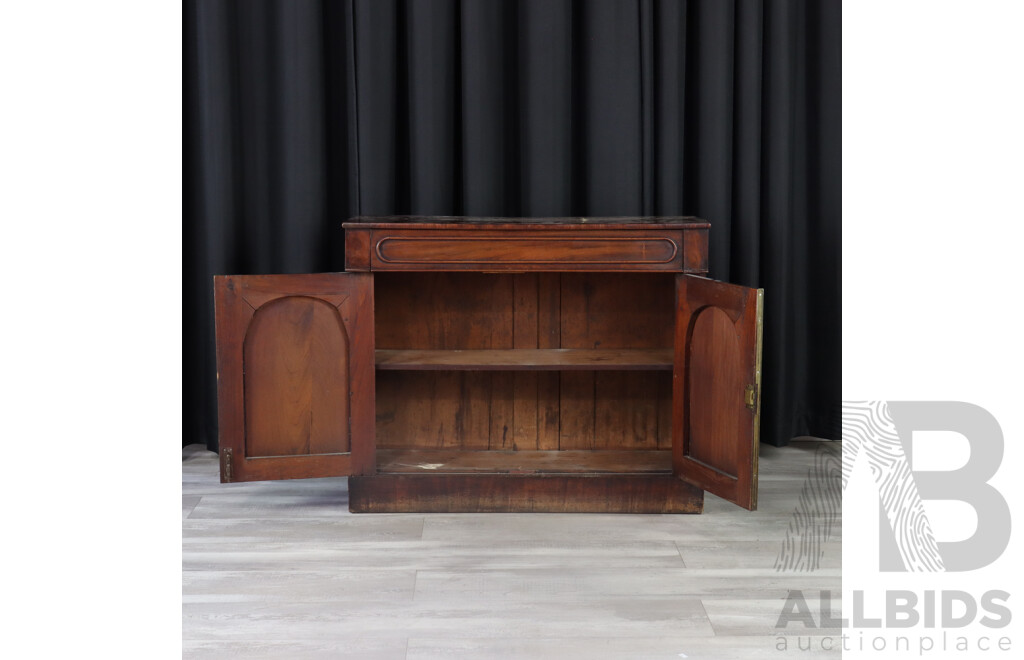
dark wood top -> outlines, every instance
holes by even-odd
[[[471,228],[484,229],[512,229],[516,228],[556,230],[598,229],[603,230],[626,229],[645,229],[684,228],[693,229],[706,228],[711,225],[705,220],[691,216],[556,217],[484,217],[462,216],[357,216],[344,223],[344,228],[396,229],[400,228],[433,229]]]

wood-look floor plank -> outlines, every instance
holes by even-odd
[[[202,496],[198,495],[182,495],[182,512],[183,518],[187,518],[195,507],[200,501]]]
[[[228,519],[220,518],[190,519],[183,522],[183,548],[198,543],[251,543],[255,547],[265,542],[279,542],[290,541],[334,547],[337,543],[385,541],[414,541],[422,538],[423,516],[398,514],[386,516],[348,516],[333,518],[240,518]]]
[[[768,599],[755,597],[747,598],[705,598],[701,600],[711,621],[717,635],[788,635],[829,634],[839,635],[843,632],[838,627],[807,629],[801,621],[783,621],[783,626],[779,627],[780,616],[786,603],[786,596]],[[820,613],[824,610],[834,622],[841,618],[841,591],[837,586],[831,590],[831,597],[821,598],[819,589],[810,590],[803,593],[804,600],[817,623],[821,621]]]
[[[721,569],[649,568],[642,571],[624,571],[592,568],[580,569],[558,568],[527,568],[507,570],[479,570],[468,572],[425,570],[418,573],[415,598],[419,602],[435,602],[456,601],[463,597],[485,600],[542,602],[562,600],[570,597],[589,598],[624,597],[637,594],[660,597],[725,598],[782,599],[780,607],[790,590],[816,591],[820,589],[831,589],[838,593],[841,586],[840,569],[824,569],[815,573],[799,572],[776,572],[770,569]]]
[[[682,558],[687,568],[725,569],[740,568],[759,568],[773,571],[782,546],[778,540],[764,541],[740,541],[728,539],[719,540],[706,542],[677,543]],[[841,540],[836,539],[820,545],[804,546],[818,552],[816,566],[820,568],[839,569],[842,563],[842,547]],[[797,536],[794,540],[799,545],[802,540]]]
[[[249,640],[185,640],[183,644],[183,658],[187,660],[221,660],[234,658],[250,660],[401,660],[407,657],[407,640],[403,638],[379,638],[352,636],[346,639],[310,641],[294,639],[282,641],[253,639]]]
[[[407,637],[415,634],[456,638],[499,637],[507,638],[564,637],[587,638],[596,635],[645,638],[649,636],[687,634],[704,637],[713,635],[713,631],[699,599],[659,596],[627,596],[595,600],[572,599],[544,602],[503,602],[462,600],[422,603],[393,600],[367,602],[362,600],[276,603],[185,603],[183,607],[186,634],[189,639],[248,640],[314,640],[339,639],[350,634],[360,638]]]
[[[214,571],[210,570],[182,571],[183,603],[263,602],[268,603],[352,600],[374,601],[396,599],[411,599],[415,587],[416,571],[406,570],[357,568],[353,569],[340,568],[321,570],[276,569],[261,571]]]
[[[386,567],[397,570],[440,570],[457,571],[462,568],[485,569],[547,568],[556,570],[567,565],[585,569],[648,569],[683,567],[676,545],[670,542],[610,543],[599,544],[531,543],[496,545],[482,539],[474,543],[461,543],[414,541],[360,541],[349,539],[342,543],[332,544],[300,542],[229,542],[224,540],[192,542],[184,544],[182,559],[184,570],[200,571],[204,570],[227,571],[265,570],[287,566],[294,569],[319,570]]]
[[[407,660],[430,660],[441,658],[456,660],[479,660],[483,658],[497,658],[523,660],[534,660],[542,658],[556,658],[560,660],[649,660],[656,659],[677,660],[681,657],[721,660],[778,660],[791,657],[803,660],[817,660],[840,657],[837,651],[821,651],[822,646],[828,647],[841,642],[830,636],[817,635],[799,640],[811,650],[790,650],[788,654],[777,650],[775,637],[753,636],[719,636],[701,637],[672,634],[658,637],[642,638],[618,638],[600,635],[586,639],[574,638],[464,638],[456,639],[433,636],[414,636],[409,639]],[[796,639],[789,641],[795,648]]]
[[[458,543],[482,537],[490,538],[495,544],[526,539],[546,539],[550,541],[580,541],[586,539],[603,540],[612,532],[617,541],[672,540],[681,543],[701,543],[715,541],[767,541],[777,539],[780,544],[792,519],[792,514],[765,514],[759,511],[738,516],[706,513],[692,516],[645,514],[624,515],[616,514],[564,514],[547,516],[532,514],[502,514],[501,519],[505,523],[499,525],[488,519],[488,514],[439,514],[424,518],[423,539]]]

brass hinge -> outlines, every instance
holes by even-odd
[[[757,391],[754,385],[747,385],[744,392],[744,397],[745,405],[752,411],[756,409],[757,397]]]
[[[224,448],[221,452],[222,481],[225,483],[231,483],[233,478],[232,472],[233,456],[233,452],[231,448]]]

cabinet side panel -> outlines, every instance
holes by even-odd
[[[345,267],[347,271],[365,271],[370,270],[370,231],[365,229],[347,229],[345,232]]]
[[[706,274],[708,270],[708,229],[694,229],[686,230],[683,234],[683,268],[684,272],[696,274]]]

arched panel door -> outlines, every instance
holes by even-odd
[[[699,277],[680,275],[677,279],[677,309],[673,390],[673,471],[679,478],[748,509],[756,510],[763,290],[727,284]]]
[[[341,476],[374,472],[374,392],[372,275],[337,272],[333,274],[229,276],[215,276],[215,289],[221,470],[221,482]]]

